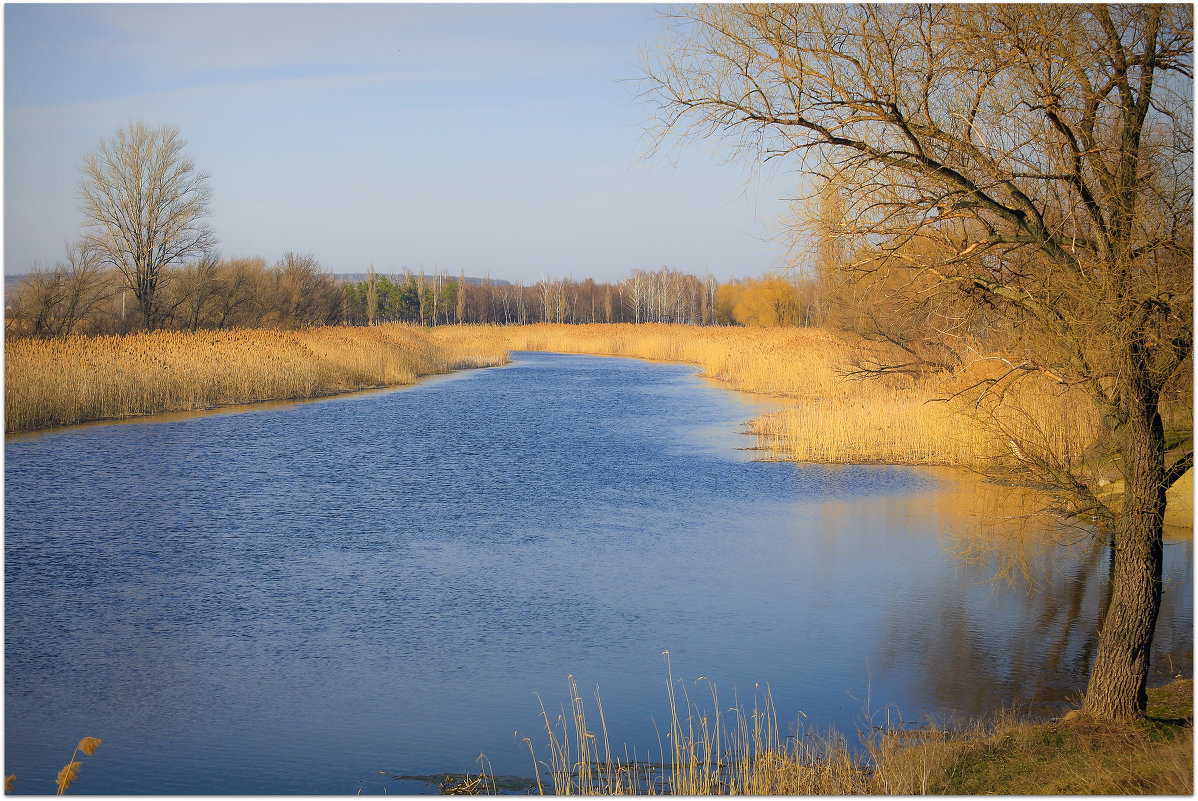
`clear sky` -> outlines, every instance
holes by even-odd
[[[84,5],[5,5],[4,272],[23,273],[35,262],[51,264],[80,232],[76,198],[80,157],[131,119],[178,125],[213,192],[211,221],[224,256],[262,256],[273,262],[286,251],[314,254],[328,270],[397,272],[405,266],[528,281],[547,275],[617,279],[636,269],[672,268],[729,279],[780,267],[784,249],[771,238],[781,190],[739,165],[722,164],[714,145],[690,147],[674,157],[646,160],[648,108],[639,98],[640,50],[651,47],[662,24],[658,7],[636,4]]]

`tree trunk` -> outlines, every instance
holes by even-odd
[[[1151,646],[1161,602],[1163,553],[1162,538],[1165,498],[1164,439],[1162,422],[1158,413],[1156,391],[1130,389],[1128,394],[1134,394],[1124,450],[1128,463],[1123,509],[1114,534],[1110,601],[1101,626],[1098,649],[1082,711],[1100,719],[1115,720],[1143,716],[1146,706],[1146,686]]]
[[[142,293],[137,297],[142,315],[144,329],[148,331],[154,330],[156,326],[156,322],[154,312],[154,299],[152,295],[148,293]]]

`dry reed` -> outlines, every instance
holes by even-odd
[[[628,357],[695,364],[705,376],[735,389],[775,397],[782,407],[749,423],[761,453],[776,459],[843,463],[870,462],[975,466],[1011,457],[1010,442],[1040,444],[1042,451],[1080,456],[1090,448],[1096,435],[1087,403],[1075,394],[1054,393],[1030,384],[1009,398],[1021,401],[998,408],[1005,436],[995,435],[993,408],[986,420],[962,398],[953,403],[936,403],[984,374],[916,380],[894,377],[869,382],[848,377],[854,364],[879,356],[879,345],[833,331],[813,328],[741,328],[651,324],[415,327],[401,323],[361,328],[331,327],[295,331],[159,332],[122,337],[72,337],[54,340],[15,338],[5,344],[5,431],[22,431],[93,420],[202,409],[268,400],[309,398],[374,387],[410,384],[421,376],[506,362],[508,350],[529,350]]]
[[[93,737],[84,737],[77,745],[70,761],[59,772],[57,778],[57,795],[62,795],[66,792],[77,777],[81,763],[75,759],[81,752],[89,756],[93,755],[101,743],[100,739]]]
[[[490,335],[501,339],[507,349],[633,357],[698,365],[702,374],[731,388],[775,397],[784,407],[749,422],[759,449],[773,459],[844,463],[880,462],[934,465],[979,466],[1011,457],[1009,441],[1039,443],[1043,452],[1082,455],[1098,435],[1089,401],[1076,392],[1063,393],[1045,384],[1026,382],[998,409],[972,404],[969,392],[944,402],[979,380],[991,377],[986,361],[959,376],[942,375],[915,379],[898,375],[868,380],[852,377],[856,364],[887,357],[886,346],[827,329],[710,327],[655,324],[492,326]],[[995,414],[1005,415],[996,429]]]
[[[569,677],[570,705],[553,722],[541,707],[549,745],[544,759],[538,759],[529,738],[524,741],[533,756],[539,792],[560,795],[852,795],[1136,793],[1169,794],[1193,792],[1192,723],[1150,721],[1139,724],[1099,723],[1069,716],[1060,721],[1029,722],[1006,710],[952,731],[934,725],[915,730],[870,725],[861,735],[861,748],[855,752],[840,733],[806,731],[797,721],[791,733],[781,727],[768,689],[755,689],[753,710],[747,711],[738,704],[724,711],[714,685],[709,681],[710,711],[691,701],[684,683],[669,675],[669,745],[658,744],[658,761],[651,762],[613,756],[598,691],[594,698],[601,726],[593,731],[574,678]],[[1185,692],[1193,684],[1181,681],[1178,685]],[[1149,693],[1170,693],[1172,687]],[[548,787],[541,773],[548,772]]]
[[[311,398],[375,387],[411,384],[421,376],[443,373],[459,368],[500,364],[507,360],[502,350],[467,351],[467,345],[439,341],[415,326],[395,324],[365,328],[328,327],[294,331],[258,330],[184,333],[163,331],[126,336],[74,337],[47,340],[24,338],[8,339],[5,350],[5,431],[23,431],[95,420],[202,409],[269,400]]]
[[[711,712],[691,700],[685,683],[675,681],[671,672],[667,685],[670,723],[664,747],[659,741],[656,762],[630,755],[625,745],[623,758],[613,754],[601,700],[596,689],[595,703],[601,726],[594,731],[588,722],[586,707],[573,676],[569,677],[570,707],[552,720],[541,705],[548,742],[546,758],[538,759],[530,739],[523,740],[533,756],[540,794],[571,795],[744,795],[853,794],[872,789],[872,772],[863,760],[852,755],[842,737],[807,734],[789,738],[779,723],[768,688],[755,692],[754,708],[749,713],[738,705],[724,712],[714,683],[706,682],[711,696]],[[542,780],[542,773],[548,773],[548,786]]]

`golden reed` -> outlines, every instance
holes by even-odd
[[[866,728],[860,731],[861,747],[854,751],[841,733],[809,729],[801,719],[789,723],[779,720],[769,688],[755,688],[752,709],[722,701],[713,682],[701,678],[690,686],[705,685],[710,697],[692,699],[685,683],[669,675],[669,709],[656,752],[639,754],[612,745],[597,687],[594,696],[595,726],[573,676],[569,677],[570,704],[553,717],[541,705],[542,721],[549,744],[539,752],[528,737],[522,740],[532,759],[540,795],[744,795],[838,796],[861,795],[1193,794],[1193,725],[1100,724],[1080,718],[1037,722],[1006,710],[951,730],[928,721],[918,730],[891,724],[879,710],[862,710]],[[1150,706],[1162,707],[1170,696],[1187,699],[1176,707],[1192,713],[1192,682],[1187,680],[1149,691]]]
[[[829,462],[874,462],[973,466],[1009,453],[1009,442],[968,414],[967,404],[935,402],[972,379],[938,376],[917,381],[900,377],[861,381],[846,376],[854,363],[877,353],[879,345],[826,329],[710,327],[656,324],[485,326],[445,326],[427,329],[402,323],[369,327],[327,327],[296,331],[152,332],[123,337],[9,338],[5,356],[5,431],[23,431],[89,421],[275,400],[311,398],[374,387],[410,384],[422,376],[506,363],[509,350],[527,350],[628,357],[695,364],[702,374],[731,388],[777,398],[780,408],[749,422],[759,448],[772,459]],[[1094,439],[1080,400],[1044,392],[1022,405],[1017,442],[1053,439],[1045,445],[1081,454]]]
[[[374,387],[410,384],[422,377],[462,368],[500,364],[507,359],[501,350],[466,353],[456,342],[434,341],[423,328],[395,324],[367,328],[325,327],[298,331],[242,330],[216,332],[152,332],[128,336],[74,337],[55,339],[8,338],[5,347],[5,427],[8,433],[83,422],[274,400],[312,398]]]
[[[84,737],[77,745],[74,753],[69,763],[61,769],[57,777],[57,795],[62,795],[66,792],[77,777],[81,763],[74,758],[81,752],[89,756],[93,755],[101,742],[97,737]]]
[[[979,466],[1009,455],[1010,441],[1041,443],[1045,449],[1081,455],[1098,436],[1087,400],[1077,392],[1061,392],[1043,383],[1026,382],[1018,393],[1007,393],[1018,413],[1003,421],[1007,435],[997,435],[991,419],[984,419],[964,395],[953,402],[941,401],[984,377],[992,362],[982,362],[962,376],[929,376],[918,380],[901,376],[865,380],[850,377],[856,363],[887,354],[879,344],[827,329],[712,327],[649,324],[581,325],[539,325],[492,328],[507,349],[633,357],[696,364],[703,375],[735,389],[775,397],[783,408],[751,420],[749,426],[763,452],[775,459],[843,463],[896,463],[934,465]]]

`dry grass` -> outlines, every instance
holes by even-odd
[[[1193,529],[1195,489],[1192,468],[1167,491],[1167,502],[1165,524],[1169,525]]]
[[[82,763],[75,759],[80,752],[91,757],[102,742],[96,737],[84,737],[77,745],[70,762],[61,769],[57,777],[57,795],[63,795],[75,781]]]
[[[601,727],[593,731],[574,679],[570,678],[571,705],[554,720],[543,714],[549,741],[545,759],[538,759],[530,740],[524,740],[533,754],[540,793],[597,795],[654,794],[711,795],[1136,794],[1193,794],[1192,681],[1184,680],[1150,692],[1149,718],[1128,724],[1098,723],[1072,715],[1061,721],[1029,722],[1006,711],[963,729],[884,730],[862,737],[863,747],[854,753],[842,735],[797,731],[792,737],[781,729],[768,691],[758,695],[751,713],[737,706],[722,713],[717,691],[709,683],[711,712],[705,712],[686,695],[685,683],[669,682],[670,724],[665,746],[659,744],[658,761],[613,756],[598,694],[594,697]],[[1172,707],[1161,708],[1161,698],[1172,698]]]
[[[127,336],[75,337],[49,340],[21,338],[5,341],[5,429],[12,432],[98,420],[274,400],[317,397],[368,388],[415,383],[418,377],[468,367],[505,363],[503,350],[473,350],[459,342],[445,342],[414,326],[394,324],[368,328],[328,327],[296,331],[256,330],[194,333],[158,332]]]
[[[1005,794],[1014,795],[1133,794],[1164,795],[1193,793],[1193,680],[1177,680],[1166,687],[1150,690],[1147,718],[1127,723],[1098,722],[1073,713],[1060,720],[1028,723],[1007,712],[952,734],[930,728],[910,736],[886,735],[880,742],[875,754],[876,776],[884,792],[902,794]]]
[[[57,795],[64,795],[77,778],[82,763],[75,758],[81,753],[91,757],[102,743],[100,739],[88,736],[81,739],[75,749],[69,762],[61,768],[56,778],[57,790]],[[12,794],[17,778],[17,774],[12,774],[5,777],[4,794]]]
[[[724,711],[714,684],[705,682],[710,695],[710,712],[691,700],[684,683],[674,681],[671,675],[668,687],[670,726],[655,755],[613,754],[599,693],[595,693],[595,709],[601,725],[594,731],[587,719],[587,710],[573,677],[569,677],[570,707],[552,720],[541,706],[549,745],[540,759],[529,737],[524,740],[532,755],[540,794],[569,795],[808,795],[812,794],[843,795],[869,792],[871,778],[864,759],[854,756],[839,735],[789,737],[780,727],[768,689],[758,694],[751,713],[738,706]]]
[[[705,376],[728,384],[735,389],[794,399],[835,396],[849,391],[838,370],[868,347],[829,331],[813,328],[776,328],[702,327],[660,324],[537,325],[494,328],[495,335],[502,336],[510,349],[634,357],[652,360],[690,363],[699,366]]]

